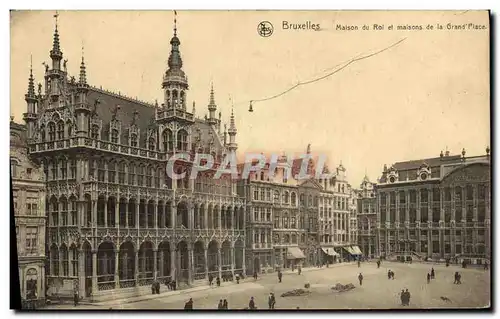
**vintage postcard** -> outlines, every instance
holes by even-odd
[[[483,309],[491,307],[490,263],[491,255],[490,43],[490,12],[484,11],[11,11],[11,89],[10,154],[12,213],[18,259],[12,261],[11,294],[22,309],[60,309],[257,310],[474,308]]]

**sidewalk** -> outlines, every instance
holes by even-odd
[[[163,298],[176,295],[187,294],[198,291],[201,291],[210,289],[215,286],[210,287],[208,284],[185,289],[172,291],[173,290],[166,290],[159,294],[154,295],[150,294],[139,296],[112,300],[100,302],[81,302],[78,304],[98,307],[111,307],[126,303],[132,303]],[[329,266],[328,268],[324,266],[320,268],[316,267],[310,267],[302,268],[302,272],[318,271],[332,268],[336,268],[357,264],[354,262],[345,262],[343,263],[337,263]],[[239,281],[241,285],[247,282],[255,282],[253,277],[249,276],[244,279]],[[221,287],[237,285],[234,281],[232,282],[221,282]],[[290,268],[282,272],[284,274],[298,274],[297,270],[293,271]],[[276,276],[277,272],[264,274],[259,276],[259,278],[271,276]]]

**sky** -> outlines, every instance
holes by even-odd
[[[190,88],[187,97],[188,106],[196,101],[196,116],[203,117],[208,111],[210,84],[214,85],[216,103],[224,121],[228,123],[232,104],[236,118],[238,155],[250,152],[267,153],[304,152],[310,143],[313,154],[328,155],[328,165],[332,169],[341,163],[347,170],[348,181],[357,188],[365,174],[374,182],[380,176],[384,165],[406,160],[434,157],[447,148],[454,155],[466,148],[467,155],[482,155],[490,143],[489,30],[447,30],[447,24],[458,25],[471,23],[488,25],[488,13],[476,11],[407,12],[355,11],[178,11],[177,26],[181,53]],[[157,99],[162,103],[161,79],[167,67],[174,16],[173,11],[60,11],[58,21],[61,46],[70,74],[78,77],[80,59],[84,52],[89,84],[153,103]],[[55,22],[52,11],[11,11],[11,112],[16,122],[22,122],[22,113],[26,111],[24,96],[27,90],[31,55],[35,80],[42,81],[44,70],[41,62],[49,62]],[[331,76],[311,84],[301,86],[274,99],[253,104],[254,112],[248,113],[249,101],[277,95],[298,83],[314,79],[334,70],[338,64],[379,51],[401,40],[400,44],[373,56],[353,63]],[[298,24],[320,24],[320,30],[283,30],[283,21]],[[260,21],[270,21],[275,28],[271,37],[261,37],[256,30]],[[422,25],[424,30],[389,30],[389,25]],[[351,31],[337,30],[336,25],[357,25],[360,29]],[[384,30],[373,30],[373,24],[384,25]],[[444,30],[437,30],[437,24],[444,25]],[[370,30],[362,30],[362,25],[368,25]],[[425,29],[428,24],[434,26],[433,30]]]

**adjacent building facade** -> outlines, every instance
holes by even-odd
[[[397,163],[388,168],[385,166],[377,187],[377,249],[380,255],[388,258],[414,255],[418,257],[426,257],[434,259],[451,259],[459,261],[465,259],[473,263],[479,263],[491,257],[490,231],[491,215],[491,170],[489,148],[485,156],[467,157],[464,149],[461,155],[450,155],[448,151],[438,157]]]
[[[375,183],[370,182],[369,178],[365,176],[357,193],[357,203],[358,237],[358,243],[363,254],[370,258],[375,258],[377,254],[377,244],[376,240],[377,236],[377,207]]]
[[[188,109],[188,80],[182,68],[183,64],[180,53],[180,41],[175,27],[167,69],[158,92],[164,97],[161,103],[148,103],[92,86],[87,83],[87,67],[82,56],[78,78],[68,75],[56,23],[49,64],[45,64],[45,76],[36,93],[34,79],[30,74],[26,97],[27,111],[24,115],[30,156],[41,168],[45,179],[46,203],[40,206],[47,210],[48,285],[60,294],[72,294],[75,289],[83,296],[94,299],[107,298],[115,293],[136,294],[143,290],[147,291],[154,280],[163,282],[174,279],[180,284],[191,284],[197,280],[206,280],[210,273],[220,276],[225,272],[245,272],[245,201],[236,195],[236,185],[228,175],[214,180],[214,170],[199,173],[197,180],[189,179],[195,153],[211,154],[219,164],[225,156],[234,155],[237,149],[235,119],[231,113],[229,129],[221,129],[221,114],[216,115],[217,107],[213,87],[210,93],[207,116],[203,119],[195,117],[195,103]],[[177,160],[171,171],[187,176],[178,180],[171,180],[167,172],[167,160],[176,153],[189,154],[188,158]],[[38,271],[39,277],[43,272],[41,267]]]
[[[10,126],[10,163],[12,186],[12,195],[16,232],[21,298],[23,308],[33,305],[37,307],[45,303],[45,266],[46,262],[45,247],[46,220],[45,213],[45,187],[43,177],[43,172],[28,158],[25,134],[25,126],[15,123],[11,119]]]

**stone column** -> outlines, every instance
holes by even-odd
[[[154,280],[157,280],[157,271],[158,273],[157,264],[157,249],[153,249],[153,276]]]
[[[95,295],[98,291],[97,272],[97,253],[96,251],[92,251],[92,295]]]
[[[108,200],[107,195],[104,200],[104,227],[107,228],[108,226],[107,217],[108,219],[108,210],[107,203],[108,205]]]
[[[231,256],[231,272],[234,278],[235,261],[235,251],[234,242],[231,242],[230,252]]]
[[[120,216],[119,212],[120,204],[119,200],[115,197],[115,227],[119,229],[120,227]]]
[[[139,218],[140,214],[140,200],[138,197],[136,202],[135,221],[135,229],[136,227],[138,231],[140,228],[140,222]]]
[[[127,201],[125,203],[125,220],[126,218],[125,222],[126,228],[129,228],[129,216],[128,218],[129,212],[129,201],[127,198]]]
[[[159,227],[158,222],[158,201],[156,201],[154,205],[154,225],[153,229],[154,227],[157,231]]]
[[[243,246],[242,251],[242,262],[243,274],[247,275],[246,274],[246,250],[245,246]],[[274,253],[273,254],[274,256]],[[274,268],[274,265],[273,266]]]
[[[222,265],[221,252],[221,248],[218,248],[218,256],[217,254],[218,262],[218,274],[219,278],[221,278],[222,270],[221,263]],[[220,223],[220,219],[219,217],[219,221]]]
[[[119,250],[117,249],[116,248],[114,252],[115,254],[115,278],[114,276],[115,284],[115,289],[116,289],[120,288],[119,279]]]
[[[170,275],[172,280],[176,280],[176,252],[175,248],[176,249],[175,245],[171,244],[170,245],[170,258],[171,270]]]
[[[188,282],[190,285],[193,281],[193,275],[194,261],[193,250],[193,246],[190,242],[188,245]]]
[[[137,248],[135,252],[135,256],[134,275],[135,285],[138,286],[139,286],[139,252]]]
[[[208,251],[206,246],[205,244],[204,250],[204,254],[205,270],[205,278],[208,279]]]
[[[204,204],[204,227],[202,228],[208,229],[208,205],[206,204]]]
[[[172,228],[177,228],[177,223],[176,219],[177,215],[177,208],[174,202],[174,200],[173,199],[170,203],[171,207],[171,218]]]
[[[79,296],[84,298],[85,294],[85,260],[86,262],[85,257],[84,251],[80,249],[78,252],[78,267],[79,287]],[[43,290],[43,293],[45,293],[45,290]]]
[[[160,266],[158,271],[159,271],[160,278],[165,276],[164,271],[164,251],[162,250],[160,251],[159,262]]]

